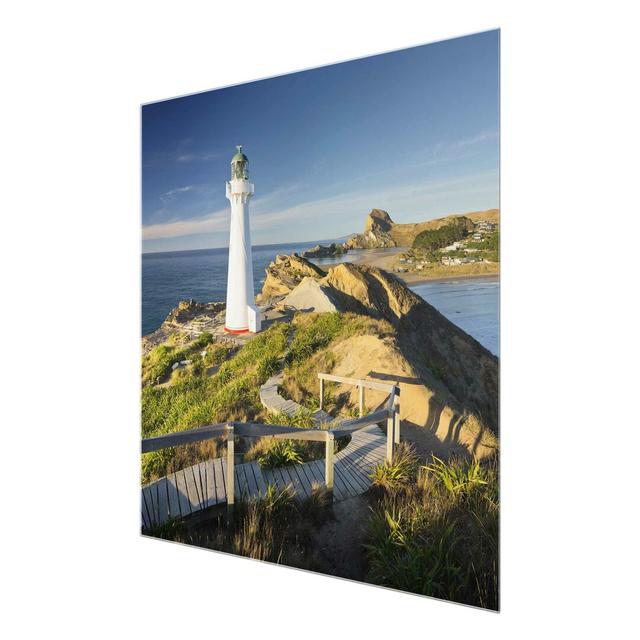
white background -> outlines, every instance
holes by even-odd
[[[1,569],[4,593],[0,601],[5,638],[219,637],[437,637],[521,638],[536,637],[629,637],[635,628],[637,576],[638,340],[638,22],[631,2],[391,2],[379,6],[374,2],[71,2],[5,3],[0,21],[3,98],[0,103],[2,347]],[[486,612],[138,537],[139,191],[139,103],[494,28],[502,27],[502,214],[503,226],[502,347],[502,614]]]

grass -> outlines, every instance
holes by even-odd
[[[487,463],[458,459],[446,461],[433,457],[428,464],[415,470],[414,456],[405,451],[401,452],[386,470],[374,472],[378,494],[367,529],[368,582],[490,609],[498,609],[498,530],[499,518],[498,469],[495,457]]]
[[[142,434],[144,438],[185,430],[208,424],[234,420],[241,421],[255,420],[263,415],[264,411],[259,399],[259,386],[265,382],[286,350],[289,326],[285,324],[274,324],[247,343],[231,358],[222,362],[216,374],[210,377],[191,374],[179,378],[176,383],[166,387],[147,386],[142,389]],[[148,482],[165,474],[178,454],[177,448],[142,455],[142,481]],[[180,461],[187,467],[188,458],[183,455]],[[191,464],[200,460],[196,455]],[[195,454],[199,451],[196,447],[191,452]]]
[[[413,447],[403,442],[398,445],[391,463],[386,460],[374,468],[371,475],[373,485],[388,490],[394,490],[408,485],[415,480],[419,464],[419,459]]]
[[[291,345],[283,382],[284,395],[312,410],[318,409],[319,380],[316,375],[320,372],[331,373],[339,362],[331,347],[352,337],[363,335],[377,335],[383,337],[394,334],[392,328],[387,322],[358,314],[337,312],[320,314],[297,314],[292,323],[296,332]],[[349,403],[348,398],[335,395],[326,383],[323,408],[332,413],[336,414],[344,410],[348,416],[353,408]]]
[[[174,372],[171,386],[145,386],[142,391],[142,434],[144,438],[190,429],[207,424],[229,421],[257,421],[303,427],[312,427],[311,411],[318,407],[312,404],[293,418],[268,415],[259,401],[259,387],[282,366],[290,332],[295,329],[295,335],[288,350],[287,370],[293,377],[306,376],[308,383],[315,378],[315,394],[304,393],[307,400],[317,394],[317,366],[330,371],[336,361],[326,349],[334,340],[369,333],[372,327],[378,329],[379,321],[352,314],[333,313],[329,314],[299,314],[294,318],[293,326],[283,323],[276,323],[256,336],[235,353],[210,342],[211,334],[205,334],[186,348],[167,346],[156,347],[142,362],[148,379],[162,371],[171,371],[171,363],[199,353],[207,346],[204,362],[195,363],[186,369]],[[177,460],[184,466],[200,461],[205,451],[198,446],[163,450],[143,455],[142,463],[142,482],[149,482],[176,468]],[[294,445],[278,445],[272,457],[267,454],[271,445],[267,442],[249,450],[249,459],[259,459],[251,455],[265,455],[264,462],[269,465],[285,460],[296,460],[295,450],[304,461],[322,457],[325,451],[315,443],[298,443]],[[205,366],[219,365],[218,371],[211,377],[205,376]],[[308,359],[319,351],[323,353],[308,367]],[[328,391],[325,399],[331,403],[334,399]]]
[[[274,439],[268,445],[263,453],[258,456],[257,460],[262,468],[272,468],[294,464],[303,464],[303,452],[300,442],[291,440],[280,440]]]
[[[195,357],[202,360],[200,353],[213,342],[213,334],[205,332],[187,346],[183,347],[168,345],[166,344],[160,345],[151,350],[142,360],[142,385],[154,384],[159,380],[163,380],[171,373],[173,364],[180,361],[193,359]],[[213,350],[221,349],[225,349],[222,347],[218,347]]]
[[[232,552],[255,559],[306,567],[312,553],[311,538],[314,528],[324,522],[330,513],[330,498],[322,486],[315,484],[312,488],[312,496],[301,500],[294,499],[293,490],[289,487],[281,490],[269,485],[266,494],[258,498],[241,503],[235,514],[236,526],[232,541]]]
[[[236,501],[233,521],[229,528],[221,515],[216,519],[194,524],[171,522],[152,530],[151,535],[174,541],[241,555],[255,559],[309,569],[315,569],[315,562],[312,541],[313,532],[331,516],[331,501],[324,488],[315,482],[310,498],[296,499],[291,486],[281,490],[271,484],[263,494],[254,499]]]

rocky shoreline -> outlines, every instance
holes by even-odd
[[[342,244],[331,243],[331,244],[327,246],[319,244],[312,248],[302,253],[302,257],[307,258],[322,258],[338,256],[342,255],[349,250]]]

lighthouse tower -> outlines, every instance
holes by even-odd
[[[242,147],[237,145],[237,152],[231,160],[231,180],[226,183],[226,196],[231,205],[231,214],[228,271],[225,331],[231,333],[259,332],[261,327],[260,314],[254,303],[253,275],[249,217],[249,201],[254,192],[254,185],[248,181],[248,160],[242,151]]]

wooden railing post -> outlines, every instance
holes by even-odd
[[[328,431],[325,433],[327,434],[325,442],[325,483],[327,491],[333,496],[334,474],[334,434]]]
[[[394,415],[395,419],[394,430],[394,444],[400,444],[400,390],[398,386],[394,390],[395,397],[394,398]]]
[[[364,387],[362,383],[359,383],[358,388],[359,386],[359,417],[362,417],[364,414]]]
[[[320,389],[319,394],[320,392],[319,403],[319,409],[322,410],[323,408],[324,387],[324,379],[320,377]]]
[[[391,463],[393,459],[394,449],[394,434],[395,412],[395,405],[393,405],[391,409],[388,410],[387,427],[387,440],[386,459],[388,463]]]
[[[233,424],[227,424],[227,463],[226,478],[227,500],[227,510],[228,516],[230,519],[233,512],[235,487],[234,462],[234,436],[235,436]]]

